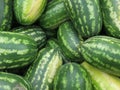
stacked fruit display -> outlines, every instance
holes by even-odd
[[[120,4],[120,0],[0,0],[0,90],[120,90],[120,38]]]

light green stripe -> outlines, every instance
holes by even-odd
[[[0,90],[12,90],[10,89],[13,88],[8,85],[0,85]]]
[[[1,73],[0,76],[0,80],[5,80],[7,82],[11,83],[15,83],[16,81],[16,79],[11,78],[4,76],[6,77],[1,76]]]
[[[11,43],[16,44],[21,44],[21,42],[25,44],[25,45],[30,43],[29,40],[25,40],[19,39],[15,37],[12,37],[10,40],[10,38],[6,36],[7,37],[0,37],[0,43],[3,43],[7,44]]]
[[[77,90],[81,90],[81,88],[79,87],[81,87],[80,83],[76,83],[75,86],[77,89]],[[75,78],[76,78],[76,82],[78,82],[77,79],[78,81],[80,77],[79,73],[76,73]]]
[[[44,38],[42,37],[38,37],[34,38],[35,41],[42,40]]]
[[[46,68],[46,71],[44,75],[45,76],[43,82],[42,86],[41,86],[40,90],[44,90],[43,88],[44,86],[45,85],[47,89],[45,89],[45,90],[49,90],[49,87],[48,89],[49,86],[47,86],[50,84],[52,83],[55,75],[58,69],[62,64],[62,58],[60,57],[58,52],[56,52],[51,59],[48,65],[47,64],[48,68]],[[47,85],[46,82],[47,83],[49,84]]]
[[[19,50],[8,49],[4,49],[0,48],[0,56],[1,54],[8,55],[14,53],[18,54],[19,55],[24,55],[28,53],[29,49]]]

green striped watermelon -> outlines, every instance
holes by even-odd
[[[34,40],[37,44],[37,46],[39,49],[43,47],[46,43],[47,40],[45,39],[47,39],[46,34],[40,27],[36,26],[29,26],[25,27],[18,27],[11,30],[14,32],[25,34],[29,36],[33,39],[34,39]]]
[[[101,1],[100,5],[101,3],[101,6],[103,18],[105,28],[104,31],[106,31],[106,34],[114,37],[120,38],[120,1],[118,0],[101,0],[103,1],[99,0]]]
[[[65,5],[68,12],[68,14],[72,21],[74,26],[78,32],[80,36],[81,35],[84,38],[86,38],[99,34],[100,30],[101,32],[102,23],[102,19],[100,7],[99,2],[99,0],[64,0]]]
[[[57,28],[58,26],[69,18],[66,12],[67,12],[63,2],[63,0],[52,0],[52,1],[48,3],[44,13],[42,14],[39,20],[39,22],[40,26],[48,30]]]
[[[18,22],[23,25],[31,25],[32,24],[40,17],[44,10],[47,2],[47,0],[14,0],[14,10],[15,16]]]
[[[76,62],[80,61],[79,62],[83,61],[82,56],[80,52],[81,52],[79,48],[80,44],[81,46],[80,42],[82,42],[82,40],[79,36],[74,27],[73,27],[71,22],[69,21],[67,21],[62,24],[60,26],[58,30],[57,36],[60,48],[61,48],[63,54],[68,60],[69,61],[78,61]],[[81,59],[82,60],[79,59],[80,57]]]
[[[92,65],[104,71],[114,75],[120,76],[120,40],[112,37],[106,36],[96,36],[92,37],[88,39],[84,42],[82,44],[80,48],[81,48],[81,52],[85,60]]]
[[[0,69],[5,69],[12,68],[21,67],[29,64],[36,58],[37,52],[37,45],[35,41],[30,37],[25,35],[11,32],[5,32],[1,31],[0,34]]]
[[[37,57],[37,58],[30,68],[28,70],[25,76],[25,78],[29,80],[34,87],[35,90],[53,90],[52,87],[52,83],[55,75],[57,71],[62,64],[62,59],[59,52],[57,48],[46,47],[41,50],[40,51]]]
[[[31,85],[28,81],[29,80],[27,80],[24,78],[15,74],[8,73],[2,72],[0,72],[0,90],[33,90],[33,89]]]
[[[54,79],[54,84],[53,82],[54,88],[53,90],[93,90],[92,87],[91,81],[89,76],[86,70],[80,65],[76,63],[66,63],[68,64],[63,64],[65,65],[61,66],[56,75]]]

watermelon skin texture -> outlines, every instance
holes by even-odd
[[[16,68],[19,67],[25,66],[33,62],[37,55],[37,45],[35,41],[30,37],[22,34],[12,32],[8,32],[2,31],[0,33],[0,69]]]
[[[69,19],[69,17],[67,13],[66,8],[65,8],[63,0],[52,0],[52,1],[48,3],[44,13],[43,13],[39,19],[39,25],[43,28],[49,30],[53,30],[57,28],[58,27],[60,27],[58,26],[64,22]]]
[[[69,63],[62,65],[58,71],[54,79],[53,86],[54,86],[53,90],[93,90],[92,87],[91,81],[89,75],[85,69],[80,65],[76,63]]]
[[[34,40],[37,44],[38,49],[40,49],[45,45],[47,40],[47,36],[45,32],[44,33],[43,29],[37,26],[27,26],[25,27],[18,27],[11,30],[14,32],[24,34],[30,36],[33,40],[34,38]]]
[[[53,88],[52,84],[54,77],[56,74],[59,68],[62,64],[62,58],[59,51],[58,52],[58,48],[44,47],[46,48],[44,48],[40,50],[38,55],[35,61],[30,67],[27,72],[25,76],[26,79],[30,81],[29,82],[33,85],[35,90],[54,90],[51,88]]]
[[[81,37],[79,36],[74,27],[73,27],[71,22],[69,21],[67,21],[65,22],[59,26],[59,28],[57,33],[57,37],[59,45],[61,49],[62,53],[66,58],[67,61],[69,61],[82,62],[83,60],[83,56],[82,58],[81,52],[79,48],[79,46],[80,46],[82,41],[83,41]]]
[[[4,72],[0,72],[0,90],[33,90],[32,86],[29,82],[29,81],[22,77],[18,75]]]
[[[104,31],[105,31],[107,35],[118,38],[120,38],[120,20],[119,15],[120,17],[120,11],[119,13],[120,9],[119,6],[120,8],[120,4],[119,0],[104,0],[100,1],[100,3],[102,12],[103,20],[104,24],[103,22],[104,26]]]
[[[102,18],[101,11],[100,7],[99,0],[64,0],[64,4],[67,10],[69,16],[73,24],[73,25],[78,32],[80,36],[82,36],[84,38],[88,38],[92,36],[97,35],[100,33],[102,26]]]
[[[44,10],[46,6],[47,2],[47,0],[36,0],[38,1],[34,0],[14,0],[14,3],[13,7],[16,19],[18,22],[19,23],[22,25],[31,25],[32,24],[40,17]]]
[[[12,22],[12,16],[13,18],[12,13],[12,0],[0,0],[0,31],[6,31],[10,30]]]
[[[120,40],[116,38],[107,36],[96,36],[92,37],[88,39],[84,42],[82,44],[80,48],[81,48],[81,53],[86,61],[92,65],[104,71],[117,76],[120,76]]]

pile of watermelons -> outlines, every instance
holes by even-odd
[[[0,90],[120,90],[120,36],[120,0],[0,0]]]

